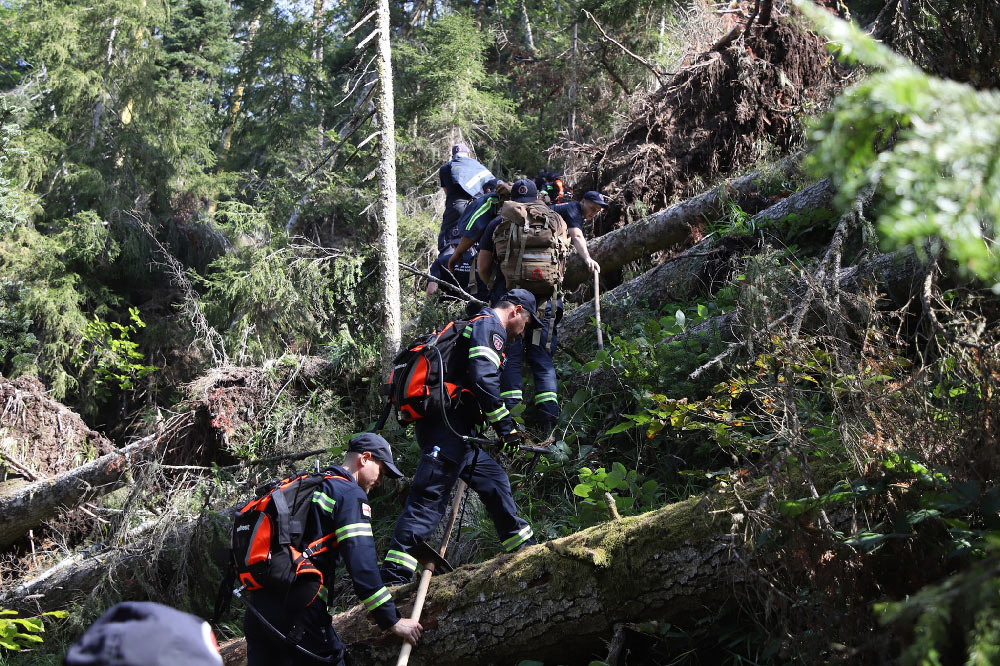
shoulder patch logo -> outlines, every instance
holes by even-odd
[[[498,351],[502,350],[504,346],[504,340],[498,333],[493,333],[492,338],[492,343],[495,349]]]
[[[370,505],[363,501],[360,502],[360,507],[362,515],[370,519],[372,514],[372,511]]]

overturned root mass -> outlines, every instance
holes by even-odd
[[[595,222],[595,233],[600,235],[648,213],[668,206],[676,197],[689,195],[707,179],[751,165],[773,146],[784,153],[801,139],[801,128],[796,119],[806,104],[822,100],[836,88],[833,63],[820,38],[779,21],[766,27],[757,27],[724,51],[704,53],[698,61],[677,73],[665,86],[639,102],[623,132],[597,153],[582,183],[577,183],[578,190],[599,189],[612,198],[612,204]]]

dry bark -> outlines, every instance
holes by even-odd
[[[98,496],[106,494],[126,484],[126,472],[135,465],[159,452],[163,439],[153,436],[50,479],[44,479],[20,488],[0,497],[0,549],[11,545],[29,531],[43,522],[55,516],[66,507],[76,507]]]
[[[746,246],[731,238],[725,238],[711,248],[705,240],[665,263],[651,269],[634,279],[604,294],[601,303],[604,321],[610,322],[640,304],[651,304],[685,300],[710,292],[712,286],[725,280],[731,267],[728,262],[734,253]],[[752,225],[773,232],[778,230],[785,219],[799,219],[807,215],[813,220],[821,222],[833,217],[832,203],[833,189],[829,180],[824,179],[764,210],[752,218]],[[577,307],[566,314],[559,326],[560,340],[567,342],[589,335],[590,323],[595,314],[593,301]],[[630,226],[602,237],[596,241],[603,241],[635,226]]]
[[[631,224],[594,239],[588,243],[588,251],[605,271],[614,271],[635,260],[683,242],[689,238],[694,227],[705,220],[719,217],[728,203],[736,204],[751,214],[764,209],[769,200],[760,194],[764,184],[789,177],[798,167],[798,157],[781,160],[772,170],[755,172],[729,180],[721,186],[676,204]],[[565,290],[571,290],[592,278],[579,255],[574,254],[568,259],[564,282]]]
[[[0,593],[0,606],[28,615],[65,608],[71,604],[99,599],[106,590],[110,595],[125,598],[138,598],[159,591],[165,603],[178,603],[163,587],[170,586],[178,578],[192,588],[209,584],[200,575],[207,567],[217,567],[227,544],[228,532],[221,528],[225,520],[221,514],[212,514],[202,518],[182,521],[169,520],[168,524],[150,523],[123,535],[116,536],[112,542],[70,556],[31,579]],[[198,596],[204,595],[204,590],[198,590]]]
[[[512,664],[527,658],[556,663],[570,663],[606,655],[605,643],[617,622],[656,619],[680,625],[733,600],[733,593],[744,581],[745,571],[729,554],[731,521],[728,512],[712,513],[705,498],[693,498],[642,515],[611,521],[565,537],[433,578],[421,620],[426,630],[409,663],[416,665]],[[399,641],[372,625],[362,606],[358,606],[333,618],[336,630],[348,646],[355,666],[394,663]],[[225,648],[227,666],[246,664],[242,641],[235,641]],[[396,589],[394,595],[402,613],[408,616],[415,584]],[[641,599],[633,581],[642,578]]]

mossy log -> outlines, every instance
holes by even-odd
[[[727,511],[713,512],[706,497],[692,498],[642,515],[614,520],[574,534],[475,565],[467,565],[432,579],[421,621],[426,630],[409,663],[417,665],[515,664],[527,658],[556,663],[572,663],[605,656],[615,623],[655,619],[682,625],[731,601],[747,573],[730,554],[732,521]],[[362,606],[335,616],[333,625],[348,646],[355,666],[394,663],[399,647],[398,639],[379,631],[369,620]],[[227,666],[245,665],[245,650],[239,640],[225,647]],[[415,583],[393,591],[402,613],[410,615]]]
[[[713,245],[706,241],[701,242],[678,256],[603,294],[601,301],[603,322],[614,322],[631,309],[672,301],[682,301],[709,293],[713,284],[720,284],[728,277],[731,267],[729,260],[736,252],[747,247],[736,237],[726,237]],[[752,218],[751,225],[756,228],[765,228],[774,233],[780,233],[783,221],[808,216],[811,221],[826,222],[833,218],[833,189],[829,180],[824,179],[763,210]],[[590,301],[568,312],[559,325],[560,340],[566,343],[590,335],[595,314],[594,303]]]
[[[730,180],[716,188],[676,204],[633,223],[591,240],[588,244],[588,251],[605,271],[614,271],[633,261],[682,242],[689,238],[692,228],[708,219],[719,218],[728,203],[737,205],[750,214],[755,213],[767,207],[771,200],[762,194],[770,183],[788,178],[797,168],[799,159],[792,157],[778,162],[771,170],[754,172]],[[571,290],[592,278],[579,255],[574,254],[569,257],[564,278],[564,289]]]

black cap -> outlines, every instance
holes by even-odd
[[[367,452],[371,453],[372,458],[383,462],[389,474],[393,478],[401,478],[403,475],[394,464],[393,458],[390,446],[384,438],[375,433],[366,432],[355,436],[349,442],[347,451],[361,453]]]
[[[609,204],[604,198],[600,192],[594,191],[588,191],[583,195],[582,200],[592,201],[602,207],[607,207]]]
[[[536,300],[533,294],[525,289],[517,288],[508,291],[501,297],[500,301],[505,301],[515,305],[520,305],[529,313],[532,323],[537,326],[542,326],[542,322],[537,316],[536,312],[537,308]]]
[[[193,615],[153,602],[124,602],[114,606],[94,622],[68,650],[63,663],[67,666],[176,666],[182,664],[186,666],[222,666],[223,662],[213,633],[208,623]]]
[[[518,179],[512,184],[511,199],[516,202],[529,203],[536,201],[538,197],[538,191],[534,182],[528,179]]]

